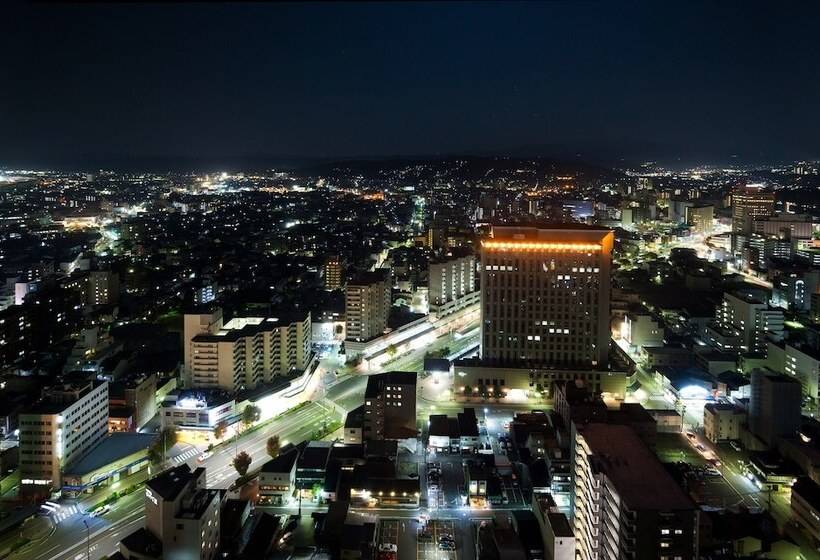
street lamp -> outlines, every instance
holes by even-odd
[[[87,520],[83,519],[83,524],[85,525],[87,536],[86,540],[87,546],[87,560],[91,560],[90,553],[90,528],[88,523]]]

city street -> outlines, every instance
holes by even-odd
[[[118,500],[104,516],[93,518],[81,512],[61,521],[49,536],[24,547],[9,556],[9,558],[32,560],[82,560],[90,550],[90,560],[96,560],[115,551],[121,538],[143,525],[144,492],[137,491]],[[238,475],[231,464],[236,449],[250,454],[253,459],[251,466],[252,470],[262,465],[268,458],[266,451],[266,441],[271,435],[279,434],[282,444],[297,443],[307,438],[325,422],[330,422],[336,417],[331,411],[316,402],[308,404],[273,421],[265,427],[240,437],[235,447],[232,441],[220,447],[207,459],[200,464],[195,455],[186,462],[192,467],[205,466],[209,488],[228,488]],[[88,538],[78,540],[80,533]],[[85,503],[94,503],[93,499]]]

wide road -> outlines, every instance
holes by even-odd
[[[114,504],[110,512],[99,518],[93,518],[83,513],[78,513],[60,522],[51,536],[23,548],[12,554],[9,558],[31,560],[83,560],[88,556],[90,560],[97,560],[117,550],[118,542],[129,533],[144,525],[144,493],[139,491],[122,498]],[[207,470],[207,485],[212,488],[228,488],[238,475],[230,463],[236,450],[249,452],[253,460],[251,468],[260,466],[267,460],[266,441],[271,435],[278,434],[283,444],[287,442],[296,443],[309,438],[314,431],[321,428],[324,422],[330,422],[339,417],[322,405],[312,402],[299,409],[288,413],[257,430],[239,438],[237,445],[230,443],[221,446],[204,462],[198,463],[196,456],[187,461],[191,467],[204,466]]]
[[[117,550],[118,541],[144,524],[143,505],[143,493],[139,491],[119,499],[108,513],[97,519],[80,512],[61,521],[50,536],[20,549],[8,557],[14,559],[39,560],[97,560]],[[317,402],[311,402],[301,408],[288,413],[257,430],[239,438],[238,442],[229,442],[217,448],[209,458],[199,464],[196,454],[185,459],[191,467],[204,466],[207,470],[207,485],[212,488],[228,488],[238,475],[230,463],[237,451],[245,451],[252,456],[251,470],[267,461],[266,442],[271,435],[278,434],[282,443],[298,443],[308,438],[325,424],[339,418],[330,409]],[[476,343],[478,337],[472,336],[457,340],[449,333],[439,337],[427,346],[398,356],[378,371],[422,371],[425,353],[448,347],[453,353]],[[351,410],[362,404],[367,375],[353,375],[343,377],[327,387],[325,396],[347,410]],[[442,403],[442,408],[460,410],[463,405],[452,403]],[[420,412],[424,413],[424,406],[420,404]],[[181,464],[178,459],[170,464]]]

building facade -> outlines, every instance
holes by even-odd
[[[778,339],[782,338],[784,329],[784,319],[782,310],[772,308],[765,302],[760,300],[748,293],[736,293],[726,292],[716,315],[716,323],[720,329],[738,331],[742,338],[741,350],[745,352],[765,354],[767,350],[767,337]],[[725,351],[731,348],[720,348]]]
[[[695,206],[690,206],[685,208],[685,222],[690,226],[692,231],[699,234],[705,234],[712,231],[714,222],[714,206],[710,205],[699,205]]]
[[[330,255],[325,259],[324,266],[324,283],[325,289],[331,291],[340,289],[343,284],[343,265],[341,257],[338,255]]]
[[[197,334],[190,339],[190,364],[185,367],[189,372],[189,388],[219,388],[229,391],[236,391],[246,388],[253,388],[262,383],[270,383],[276,376],[285,376],[305,370],[311,358],[312,327],[310,312],[290,313],[273,317],[255,317],[235,318],[219,328],[215,328],[220,323],[214,323],[211,332]]]
[[[767,191],[761,188],[752,186],[749,186],[732,191],[732,231],[735,233],[751,233],[754,220],[759,219],[773,215],[774,211],[775,196],[773,192]]]
[[[32,410],[19,415],[19,430],[21,491],[45,496],[52,490],[62,487],[62,470],[64,466],[76,460],[102,440],[108,434],[108,420],[109,402],[107,382],[85,382],[57,386],[47,390],[42,400]]]
[[[401,439],[415,438],[417,434],[416,421],[416,386],[417,374],[413,372],[389,372],[369,376],[365,393],[363,431],[362,438],[366,441],[370,440]]]
[[[381,336],[387,328],[387,322],[391,305],[391,284],[389,270],[380,270],[364,274],[348,282],[345,292],[345,326],[346,340],[362,342]]]
[[[706,438],[710,441],[714,443],[724,442],[732,440],[739,440],[741,435],[741,428],[746,419],[746,415],[743,410],[731,404],[711,403],[707,403],[704,407],[704,433]]]
[[[456,311],[475,302],[475,298],[466,298],[470,294],[475,293],[475,257],[471,254],[456,253],[445,257],[431,261],[428,270],[428,295],[430,312],[442,315]]]
[[[792,377],[774,372],[770,370],[756,369],[751,373],[751,393],[750,397],[748,421],[751,431],[769,446],[775,446],[781,437],[791,437],[795,435],[800,427],[801,417],[802,390],[800,382]]]
[[[653,453],[629,426],[594,423],[573,429],[573,494],[572,499],[573,529],[578,557],[582,560],[595,560],[629,558],[657,558],[691,560],[698,558],[698,508],[666,471]]]
[[[198,468],[192,472],[187,465],[182,465],[163,472],[146,483],[145,492],[145,530],[150,538],[156,539],[161,545],[161,557],[165,560],[212,560],[218,557],[220,530],[220,508],[221,504],[220,491],[206,488],[205,468]],[[120,544],[120,552],[127,558],[139,555],[122,545],[128,542],[125,538]]]
[[[567,228],[494,226],[491,237],[481,244],[481,358],[486,361],[507,364],[519,363],[545,366],[604,367],[608,361],[610,333],[610,269],[614,235],[610,230],[587,227]]]

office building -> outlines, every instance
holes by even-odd
[[[311,340],[312,330],[310,313],[306,311],[283,313],[268,317],[251,317],[235,318],[217,329],[213,328],[208,332],[196,334],[190,340],[189,388],[219,388],[229,391],[236,391],[246,388],[253,388],[262,383],[269,383],[279,376],[288,376],[305,370],[311,358]],[[209,322],[208,316],[192,316],[193,327],[201,327],[203,317]],[[212,324],[215,328],[221,320]]]
[[[772,216],[774,211],[775,196],[773,192],[764,190],[762,187],[751,185],[736,189],[732,192],[732,232],[737,233],[752,233],[754,220]]]
[[[583,226],[529,227],[495,226],[490,237],[481,243],[481,356],[484,361],[500,364],[525,364],[531,366],[604,368],[608,360],[610,333],[610,269],[614,235],[610,230]]]
[[[146,558],[161,558],[165,560],[212,560],[218,557],[220,534],[220,508],[222,503],[219,490],[206,488],[205,468],[198,468],[192,472],[187,463],[165,471],[146,482],[144,500],[145,526],[120,541],[120,553],[127,559],[142,560]]]
[[[446,256],[432,260],[429,264],[428,273],[428,296],[430,312],[440,316],[447,315],[478,302],[478,294],[475,287],[475,256],[468,252],[463,251],[451,253]]]
[[[755,218],[753,222],[752,232],[758,234],[768,237],[775,237],[779,239],[793,240],[802,239],[811,239],[814,233],[820,226],[812,223],[812,218],[808,215],[786,214],[778,214],[778,215]]]
[[[205,278],[194,283],[192,287],[192,297],[193,301],[196,306],[203,306],[213,302],[216,298],[218,291],[218,285],[213,280]]]
[[[21,490],[25,493],[45,495],[62,486],[62,468],[79,458],[103,439],[108,434],[108,422],[109,402],[107,382],[64,383],[48,389],[40,402],[30,410],[19,413],[19,437]]]
[[[364,273],[349,281],[345,291],[345,324],[346,340],[358,342],[364,342],[380,336],[386,331],[388,318],[391,305],[391,288],[390,271],[386,269],[380,269],[373,272]]]
[[[324,283],[325,289],[331,291],[340,289],[343,284],[343,265],[341,257],[338,255],[331,255],[326,257],[323,268],[324,272]]]
[[[778,307],[799,312],[810,312],[812,295],[820,291],[820,269],[808,267],[793,263],[779,264],[771,268],[769,274],[772,284],[772,305]]]
[[[802,392],[800,382],[792,377],[763,369],[757,369],[752,372],[751,379],[751,391],[749,407],[748,421],[750,430],[766,444],[771,447],[775,447],[780,437],[792,437],[798,432],[801,420],[801,412]]]
[[[703,234],[711,232],[714,222],[714,205],[699,205],[697,206],[689,206],[685,208],[685,221],[694,233]]]
[[[629,313],[625,316],[621,334],[633,350],[639,352],[646,347],[662,347],[664,344],[664,330],[655,317],[648,313]]]
[[[578,557],[582,560],[626,558],[658,558],[692,560],[698,558],[698,508],[663,467],[655,455],[629,426],[597,423],[592,423],[573,429],[573,478],[572,519]]]
[[[769,344],[770,351],[782,352],[782,372],[798,380],[802,387],[803,395],[809,397],[815,405],[820,401],[820,351],[806,344],[786,343],[782,346]]]
[[[726,292],[722,302],[716,313],[716,325],[724,331],[737,331],[741,337],[741,350],[745,352],[765,354],[767,347],[767,338],[782,339],[784,328],[783,310],[770,308],[768,304],[747,292]]]
[[[704,407],[704,433],[707,439],[714,443],[721,443],[732,440],[739,440],[742,426],[745,422],[746,418],[746,414],[742,409],[731,404],[715,403],[707,403]]]
[[[413,438],[417,437],[416,412],[416,388],[417,374],[413,372],[390,372],[369,376],[365,393],[363,435],[364,441],[375,440],[396,440]]]

